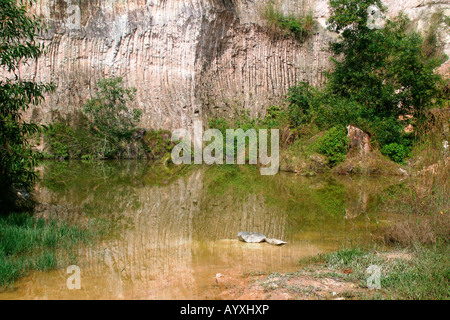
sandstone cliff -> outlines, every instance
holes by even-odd
[[[39,81],[54,81],[58,86],[56,92],[49,95],[44,104],[31,110],[27,116],[38,122],[49,122],[59,115],[66,116],[78,109],[92,93],[98,80],[105,77],[122,76],[126,86],[136,87],[138,91],[135,105],[143,110],[142,126],[169,129],[191,126],[194,119],[202,119],[209,114],[229,115],[237,108],[246,108],[255,116],[263,114],[266,107],[281,102],[288,87],[299,81],[305,81],[318,86],[323,80],[323,71],[330,67],[327,44],[334,36],[324,29],[329,10],[326,0],[281,0],[277,2],[283,12],[299,14],[312,12],[318,23],[313,35],[301,43],[288,36],[275,36],[269,33],[260,13],[266,1],[250,0],[70,0],[39,0],[32,10],[47,21],[49,28],[48,33],[42,37],[48,50],[38,61],[22,68],[21,75]],[[443,10],[449,15],[450,6],[446,1],[426,0],[386,1],[391,16],[403,10],[415,20],[419,28],[426,28],[431,13]],[[450,56],[450,42],[448,28],[440,32],[446,53]]]

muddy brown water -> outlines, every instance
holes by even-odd
[[[207,299],[212,297],[216,273],[238,277],[257,272],[292,272],[300,269],[298,261],[302,258],[332,251],[351,244],[370,245],[377,243],[377,232],[387,219],[380,211],[379,198],[391,186],[401,183],[398,177],[333,177],[327,176],[301,177],[286,173],[280,173],[274,176],[260,176],[259,171],[251,167],[193,167],[180,174],[138,161],[106,161],[101,163],[77,162],[47,162],[40,168],[41,178],[34,195],[40,203],[37,215],[66,220],[70,223],[84,224],[93,219],[101,220],[107,231],[100,241],[78,247],[79,257],[77,263],[81,273],[81,290],[67,288],[67,265],[50,272],[34,272],[16,282],[14,287],[0,293],[0,299]],[[254,231],[289,242],[283,246],[273,246],[267,243],[249,244],[238,241],[236,234],[241,231]]]

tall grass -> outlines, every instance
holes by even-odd
[[[0,217],[0,288],[13,284],[15,280],[26,275],[30,270],[45,271],[54,269],[65,263],[74,262],[76,255],[76,246],[81,243],[88,243],[93,237],[95,233],[79,226],[72,226],[66,223],[54,220],[47,221],[41,218],[37,219],[26,213],[14,213],[7,216]]]
[[[289,15],[285,15],[276,7],[272,1],[269,1],[267,5],[263,9],[261,12],[261,16],[267,23],[269,30],[272,34],[283,34],[287,35],[290,34],[295,36],[298,40],[303,41],[306,37],[311,35],[314,29],[315,25],[315,21],[311,13],[303,16],[291,14]]]
[[[440,35],[439,34],[438,29],[442,22],[446,23],[446,17],[441,10],[432,14],[429,23],[429,27],[425,34],[424,39],[423,46],[423,51],[425,55],[428,59],[432,58],[440,60],[441,62],[445,62],[448,58],[445,54],[443,50],[443,46],[439,43],[439,39]]]
[[[334,252],[307,259],[301,260],[300,264],[321,264],[336,278],[341,278],[342,280],[356,282],[360,287],[367,288],[367,280],[369,276],[367,270],[369,266],[376,265],[380,267],[381,275],[380,279],[381,289],[376,291],[372,291],[364,298],[377,299],[441,300],[450,299],[449,255],[450,247],[442,244],[434,246],[417,246],[406,252],[399,251],[396,255],[380,254],[373,250],[367,250],[359,248],[347,248]]]
[[[448,127],[450,123],[449,113],[443,109],[437,109],[432,112],[428,122],[417,128],[419,139],[416,143],[410,163],[411,176],[401,187],[392,191],[385,203],[385,210],[396,215],[393,223],[386,231],[385,239],[389,241],[407,245],[433,243],[441,241],[448,242],[450,237],[450,150],[444,148],[444,142],[448,137]]]

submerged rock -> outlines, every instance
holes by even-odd
[[[286,244],[287,242],[277,239],[266,238],[265,241],[270,244],[273,245],[278,245],[278,246]]]
[[[266,236],[260,233],[254,232],[239,232],[237,236],[240,241],[243,241],[249,243],[258,243],[263,242],[266,240]]]
[[[268,238],[264,235],[260,233],[256,232],[239,232],[238,235],[238,239],[241,241],[249,243],[257,243],[266,242],[272,245],[278,245],[278,246],[286,244],[287,242],[278,239]]]

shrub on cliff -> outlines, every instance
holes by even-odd
[[[299,41],[303,41],[306,37],[310,36],[313,32],[316,22],[313,18],[313,15],[310,13],[306,15],[302,16],[297,16],[293,14],[286,15],[282,13],[280,9],[275,5],[273,1],[269,1],[262,11],[261,14],[262,18],[267,21],[269,29],[275,34],[283,33],[287,35],[292,35],[296,37]]]
[[[114,157],[116,154],[121,152],[122,143],[129,141],[139,121],[142,114],[141,110],[128,108],[127,103],[134,100],[134,96],[136,92],[136,88],[124,88],[122,85],[122,78],[118,77],[119,78],[103,79],[98,82],[98,90],[95,94],[94,98],[88,100],[83,109],[84,113],[88,117],[90,128],[93,134],[103,139],[103,145],[98,151],[102,158]]]
[[[136,88],[124,88],[122,84],[122,78],[111,78],[98,81],[98,89],[95,93],[93,98],[88,100],[78,116],[79,122],[61,120],[50,125],[46,133],[46,138],[50,151],[52,157],[60,159],[75,158],[88,159],[121,158],[127,147],[132,140],[132,136],[136,129],[142,113],[141,110],[128,108],[128,103],[134,99]]]

